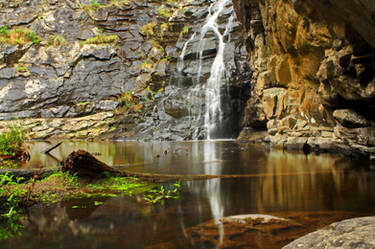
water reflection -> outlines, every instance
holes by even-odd
[[[94,152],[101,152],[98,158],[112,165],[124,165],[133,171],[152,172],[162,172],[170,174],[250,174],[248,178],[234,179],[217,179],[182,182],[182,199],[169,201],[164,205],[149,206],[143,203],[140,197],[118,197],[102,199],[103,206],[94,206],[94,200],[73,200],[50,206],[35,206],[31,209],[24,234],[21,238],[7,240],[0,248],[138,248],[154,249],[159,248],[240,248],[255,242],[262,246],[267,242],[268,248],[280,248],[281,243],[287,243],[291,238],[323,226],[337,220],[356,216],[375,215],[375,171],[370,171],[371,167],[355,169],[358,163],[327,155],[308,155],[285,153],[281,151],[266,152],[262,147],[248,144],[240,144],[233,141],[203,141],[199,142],[124,143],[108,144],[82,143],[64,143],[59,150],[53,152],[55,156],[61,158],[70,152],[79,148]],[[239,236],[233,228],[219,221],[222,217],[253,213],[272,214],[297,221],[301,226],[296,226],[291,231],[295,235],[284,238],[281,230],[263,237],[260,231],[256,238],[245,232],[246,238]],[[87,206],[83,209],[76,209],[72,206]],[[253,248],[263,248],[254,244]]]

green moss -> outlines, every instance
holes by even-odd
[[[131,3],[131,0],[114,0],[110,1],[110,2],[107,7],[118,7],[120,8]]]
[[[93,102],[87,101],[83,101],[85,102],[80,102],[75,105],[80,106],[84,106],[89,104]]]
[[[112,35],[106,36],[101,34],[95,37],[89,38],[82,42],[81,45],[90,44],[97,44],[97,45],[101,44],[106,45],[115,44],[118,42],[119,38],[117,35]]]

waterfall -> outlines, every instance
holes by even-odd
[[[230,38],[230,30],[234,17],[233,11],[226,23],[224,31],[220,31],[219,18],[226,6],[232,3],[230,0],[216,0],[211,5],[209,9],[209,13],[203,26],[199,31],[194,32],[190,38],[184,44],[181,54],[178,59],[177,68],[178,73],[182,74],[184,67],[184,58],[187,52],[189,43],[190,44],[199,36],[198,45],[199,50],[197,58],[198,60],[196,82],[189,90],[187,98],[191,106],[189,113],[192,122],[200,124],[196,126],[194,134],[198,134],[200,129],[204,128],[204,138],[208,139],[223,138],[220,129],[223,122],[223,105],[229,103],[222,103],[223,95],[229,96],[229,87],[227,82],[226,71],[224,60],[224,54],[226,43]],[[204,56],[204,50],[207,40],[207,36],[213,34],[216,39],[216,54],[210,69],[210,75],[207,80],[202,81],[203,76],[202,71]],[[201,106],[197,112],[195,105]]]

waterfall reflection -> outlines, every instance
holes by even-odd
[[[307,155],[277,151],[266,152],[262,146],[238,143],[234,141],[196,141],[194,142],[164,142],[142,143],[135,142],[119,143],[65,143],[53,153],[57,156],[65,157],[71,150],[83,148],[93,152],[100,152],[99,159],[118,165],[136,164],[127,168],[140,172],[152,172],[172,174],[205,174],[210,175],[247,174],[245,178],[203,180],[182,182],[181,198],[177,200],[169,200],[163,205],[146,205],[141,197],[119,197],[100,199],[103,205],[96,206],[93,199],[83,199],[69,200],[53,206],[36,205],[30,209],[30,224],[22,239],[6,248],[36,248],[45,242],[44,248],[74,248],[74,243],[84,248],[137,248],[157,249],[166,248],[210,248],[245,248],[243,247],[229,247],[228,241],[234,242],[233,229],[217,221],[223,217],[245,214],[271,214],[296,220],[310,229],[312,224],[322,226],[344,218],[374,214],[375,210],[375,190],[374,173],[370,167],[355,168],[359,163],[326,155]],[[244,233],[237,241],[245,244],[248,234]],[[71,207],[84,205],[86,209],[75,209]],[[254,240],[262,244],[261,237]],[[44,149],[31,148],[36,152]],[[50,238],[44,242],[40,237]],[[41,236],[35,236],[36,230]]]

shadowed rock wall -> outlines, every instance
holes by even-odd
[[[305,149],[328,150],[339,150],[349,154],[359,152],[368,155],[374,154],[375,138],[375,116],[373,110],[375,106],[375,34],[373,28],[375,24],[375,3],[371,1],[332,0],[328,1],[248,0],[234,0],[236,12],[244,27],[244,35],[251,58],[251,65],[254,71],[252,79],[252,96],[249,100],[245,117],[245,128],[240,137],[245,139],[251,136],[250,128],[267,129],[269,141],[276,146],[300,149],[306,144]]]

